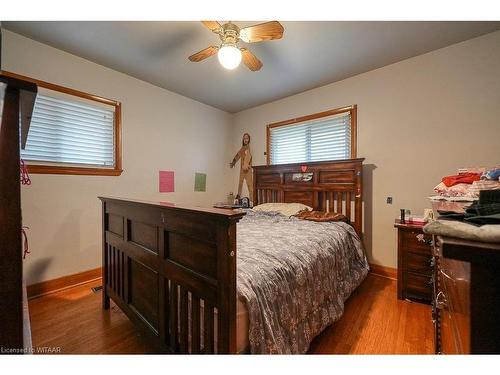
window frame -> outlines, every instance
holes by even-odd
[[[58,85],[7,71],[0,71],[2,75],[34,83],[39,87],[73,96],[79,97],[85,99],[114,107],[114,168],[68,166],[47,164],[43,164],[44,162],[40,161],[41,164],[32,164],[28,162],[26,164],[29,173],[38,174],[53,174],[76,175],[118,176],[123,172],[122,165],[122,136],[121,131],[122,127],[121,120],[121,102]]]
[[[357,105],[347,106],[300,117],[268,124],[266,127],[266,164],[271,166],[270,141],[270,135],[271,129],[292,124],[297,124],[321,118],[335,115],[343,113],[350,113],[351,119],[351,159],[355,159],[357,154]],[[306,164],[310,162],[302,162]]]

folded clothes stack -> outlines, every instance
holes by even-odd
[[[442,211],[438,210],[439,215],[440,213],[439,219],[447,219],[458,220],[477,225],[494,224],[500,224],[500,190],[490,191],[485,190],[480,192],[479,196],[479,200],[473,202],[470,206],[466,208],[464,213],[459,213],[452,211]]]
[[[433,189],[440,197],[447,198],[462,198],[466,200],[473,200],[479,198],[479,192],[483,190],[500,190],[500,166],[491,169],[481,168],[465,168],[459,169],[458,174],[443,177],[441,182]]]

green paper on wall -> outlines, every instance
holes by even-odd
[[[203,192],[207,191],[206,190],[206,174],[204,173],[197,173],[196,171],[195,176],[195,180],[194,191]]]

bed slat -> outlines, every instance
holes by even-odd
[[[117,287],[119,296],[123,296],[123,290],[122,286],[123,282],[123,254],[118,248],[117,250],[117,254],[118,272],[118,283]]]
[[[170,326],[170,346],[175,352],[178,347],[178,287],[175,283],[171,281],[170,284]]]
[[[188,353],[188,293],[186,289],[182,286],[180,286],[180,337],[179,335],[180,343],[179,347],[181,353]]]
[[[345,198],[346,206],[346,211],[345,215],[349,220],[350,223],[351,219],[351,194],[350,192],[346,192],[346,200]]]
[[[106,279],[107,283],[107,286],[111,288],[112,272],[112,268],[111,249],[111,245],[107,244],[106,243],[106,248],[107,270],[107,275]]]
[[[200,300],[197,296],[192,294],[191,297],[191,353],[196,354],[200,353]]]
[[[214,351],[214,311],[213,307],[206,301],[204,301],[204,354],[212,354]]]
[[[170,345],[170,326],[169,326],[171,310],[170,303],[170,292],[171,294],[170,280],[164,278],[161,282],[163,283],[163,294],[164,292],[163,301],[163,322],[161,322],[162,325],[160,329],[160,333],[164,332],[165,336],[162,338],[165,345]]]
[[[342,204],[342,192],[338,191],[340,192],[335,193],[337,194],[337,205],[336,212],[339,213],[343,213]]]
[[[115,252],[115,248],[113,245],[111,248],[111,269],[112,273],[111,282],[111,287],[114,291],[116,284],[116,271]]]

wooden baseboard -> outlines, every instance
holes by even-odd
[[[393,280],[397,280],[397,269],[390,267],[383,266],[375,264],[370,264],[370,268],[371,268],[370,272],[375,275],[388,278]]]
[[[102,276],[102,268],[98,268],[54,279],[30,285],[27,286],[27,294],[29,299],[30,299],[50,294],[73,287],[74,286],[83,284],[100,279]]]

